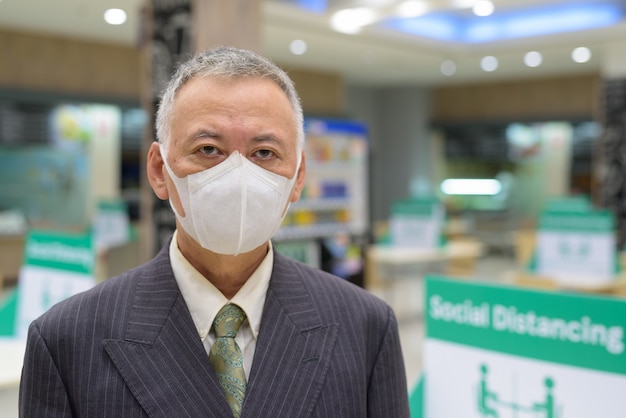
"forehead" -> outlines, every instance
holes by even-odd
[[[238,132],[249,136],[253,134],[284,139],[297,144],[298,132],[297,116],[285,92],[270,78],[227,78],[211,76],[191,78],[179,91],[174,102],[170,128],[177,138],[192,138],[200,132],[208,130],[216,134],[229,136]]]

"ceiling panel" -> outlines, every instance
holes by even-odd
[[[626,25],[623,20],[607,28],[590,28],[578,31],[468,44],[461,36],[446,42],[426,35],[415,36],[385,25],[399,1],[391,0],[265,0],[264,5],[263,42],[264,53],[284,66],[337,72],[343,75],[348,83],[374,85],[435,85],[487,81],[516,78],[541,77],[566,74],[599,72],[607,58],[605,54],[608,48],[615,53],[615,43],[626,41]],[[143,0],[1,0],[0,5],[0,27],[130,45],[136,44],[140,30],[139,14]],[[360,7],[374,5],[383,17],[354,35],[336,32],[330,26],[331,13],[343,7]],[[544,0],[494,0],[497,12],[489,19],[495,19],[498,13],[509,13],[530,7],[538,8],[582,5],[582,1]],[[474,21],[467,8],[462,10],[453,7],[455,0],[433,0],[428,2],[431,12],[457,19],[461,16],[463,22]],[[130,19],[124,24],[119,26],[106,25],[101,16],[108,7],[118,7],[126,10]],[[571,50],[578,46],[588,46],[592,52],[592,59],[584,64],[576,64],[570,59]],[[523,65],[523,55],[532,49],[543,53],[543,62],[540,67],[530,68]],[[494,55],[499,59],[499,67],[495,72],[487,73],[480,69],[480,59],[486,55]],[[307,42],[307,53],[295,56],[289,49],[290,42],[296,38]],[[444,60],[454,60],[457,71],[452,77],[446,77],[441,73],[440,66]],[[610,3],[625,10],[624,1],[610,0]],[[595,0],[594,4],[610,4],[603,0]]]

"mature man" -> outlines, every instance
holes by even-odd
[[[179,68],[163,95],[157,115],[157,142],[153,143],[148,154],[147,175],[156,196],[169,201],[176,215],[176,231],[170,243],[151,261],[57,305],[31,324],[20,391],[20,414],[24,417],[325,417],[367,417],[396,418],[409,417],[405,374],[394,313],[386,304],[356,286],[275,253],[270,242],[291,202],[298,200],[304,183],[305,169],[303,118],[299,99],[289,77],[271,62],[249,51],[219,47],[196,56]]]

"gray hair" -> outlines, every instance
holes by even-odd
[[[176,94],[187,82],[197,77],[209,77],[213,76],[225,78],[268,78],[276,83],[286,95],[294,112],[297,132],[297,145],[299,150],[303,150],[304,140],[303,113],[300,100],[294,86],[293,82],[285,72],[269,60],[251,51],[228,47],[218,47],[198,54],[180,65],[168,83],[162,95],[156,116],[156,134],[158,141],[168,147],[171,133],[170,127]]]

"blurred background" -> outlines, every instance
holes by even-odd
[[[25,267],[47,263],[25,253],[29,242],[54,242],[57,236],[89,234],[94,261],[85,274],[94,284],[147,260],[167,241],[175,225],[168,204],[157,200],[145,182],[143,165],[148,144],[155,139],[151,124],[159,93],[177,63],[202,48],[230,44],[259,51],[285,69],[296,83],[306,116],[308,180],[300,202],[292,206],[274,242],[279,251],[331,272],[388,300],[400,317],[410,387],[422,372],[423,312],[423,276],[430,273],[446,274],[466,280],[581,291],[621,298],[625,291],[619,268],[609,274],[590,271],[585,278],[568,281],[571,272],[536,264],[546,208],[560,205],[559,214],[580,211],[609,219],[609,232],[603,231],[611,258],[602,261],[620,266],[626,235],[626,1],[620,0],[131,0],[1,0],[0,5],[0,297],[4,297],[4,336],[18,331],[22,306],[30,304],[46,309],[24,296]],[[45,296],[48,304],[73,292]],[[40,296],[43,284],[31,291]]]

